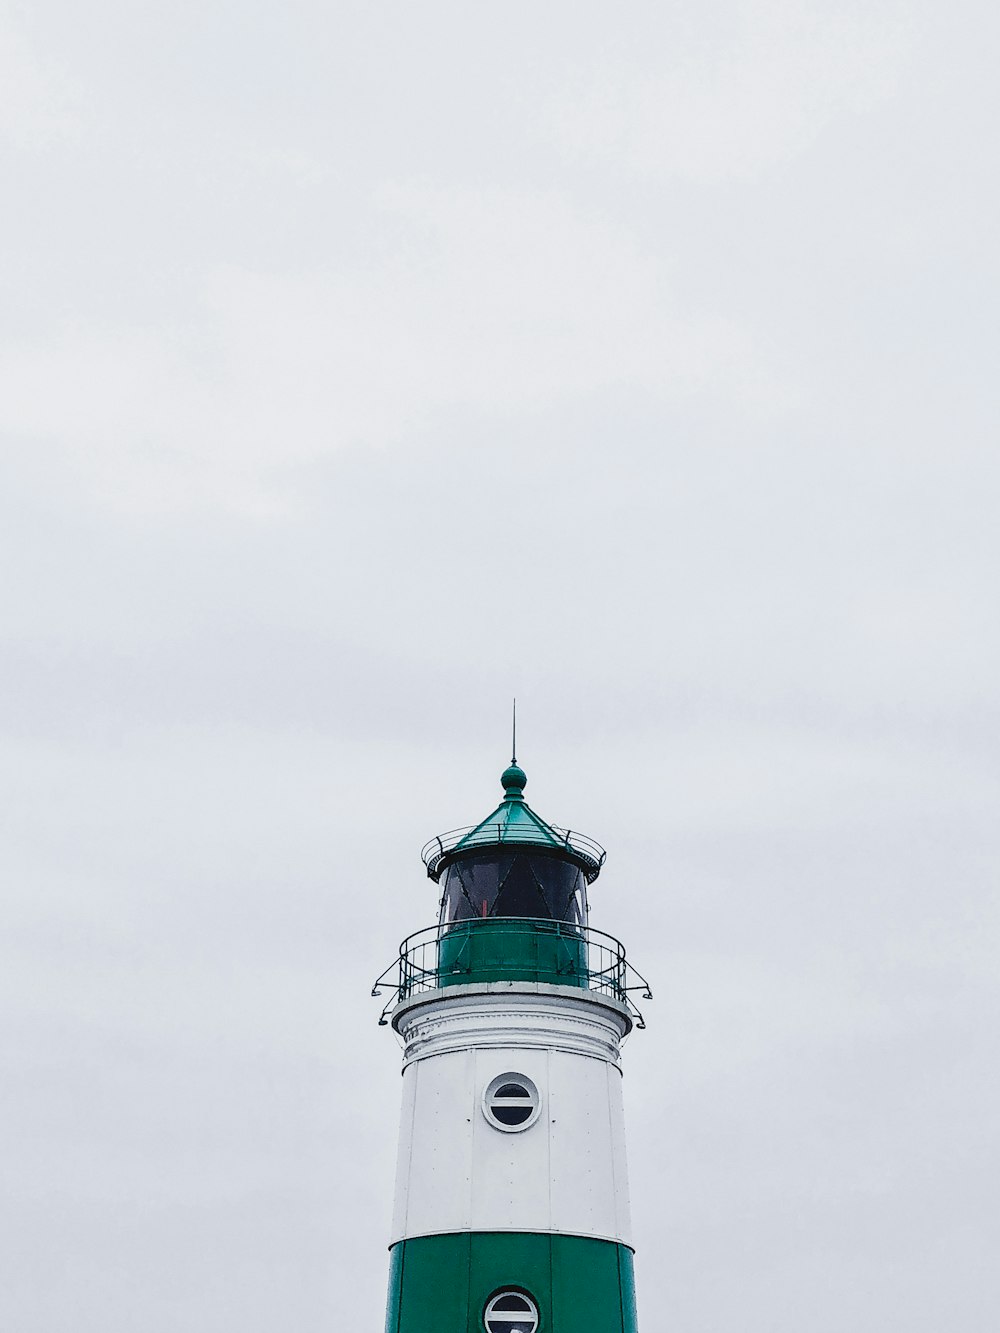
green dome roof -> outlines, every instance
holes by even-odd
[[[522,793],[528,779],[523,769],[513,761],[500,778],[506,795],[500,805],[479,823],[471,828],[458,830],[431,840],[422,851],[429,876],[437,880],[446,863],[467,852],[491,847],[516,845],[561,852],[580,865],[590,882],[596,879],[605,858],[605,851],[591,839],[550,824],[530,808]]]
[[[534,812],[524,799],[523,789],[527,782],[527,775],[513,762],[500,777],[505,791],[504,800],[487,818],[471,829],[454,847],[455,852],[467,850],[472,847],[487,846],[511,842],[549,847],[562,847],[563,840],[550,825]]]

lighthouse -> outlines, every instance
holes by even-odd
[[[391,991],[381,1019],[398,1033],[403,1051],[402,1106],[391,1238],[386,1333],[637,1333],[620,1053],[624,1038],[643,1022],[632,995],[652,996],[617,939],[589,926],[589,893],[605,862],[605,851],[592,839],[545,821],[525,801],[526,774],[514,759],[502,775],[503,800],[481,823],[433,838],[422,851],[427,874],[438,887],[438,923],[406,938],[373,992]]]

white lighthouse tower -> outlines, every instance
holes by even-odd
[[[423,854],[429,877],[441,886],[439,924],[404,940],[397,960],[376,984],[395,988],[381,1020],[391,1023],[403,1042],[403,1096],[385,1333],[637,1333],[620,1056],[622,1039],[643,1021],[629,994],[649,987],[631,968],[617,939],[589,927],[587,892],[604,864],[605,852],[592,840],[545,822],[524,801],[525,774],[514,759],[502,776],[504,800],[482,823],[433,839]]]

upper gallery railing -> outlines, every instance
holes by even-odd
[[[493,843],[509,846],[564,848],[584,864],[588,883],[596,877],[604,863],[607,853],[596,841],[582,834],[553,825],[547,826],[559,841],[552,843],[540,843],[538,829],[531,826],[499,822],[495,825],[487,824],[456,829],[435,837],[423,847],[421,855],[429,876],[436,878],[441,861],[471,834],[476,833],[475,841],[470,841],[469,851],[487,850]]]

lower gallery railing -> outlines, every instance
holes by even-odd
[[[401,943],[397,959],[380,975],[373,988],[372,995],[380,995],[383,987],[392,987],[392,993],[379,1021],[384,1024],[395,1005],[419,993],[457,985],[480,984],[495,981],[520,981],[573,987],[605,994],[626,1005],[638,1027],[644,1027],[642,1016],[631,1000],[630,992],[641,991],[644,998],[652,999],[648,983],[627,961],[623,945],[611,935],[590,928],[546,919],[496,917],[458,921],[417,931]]]

